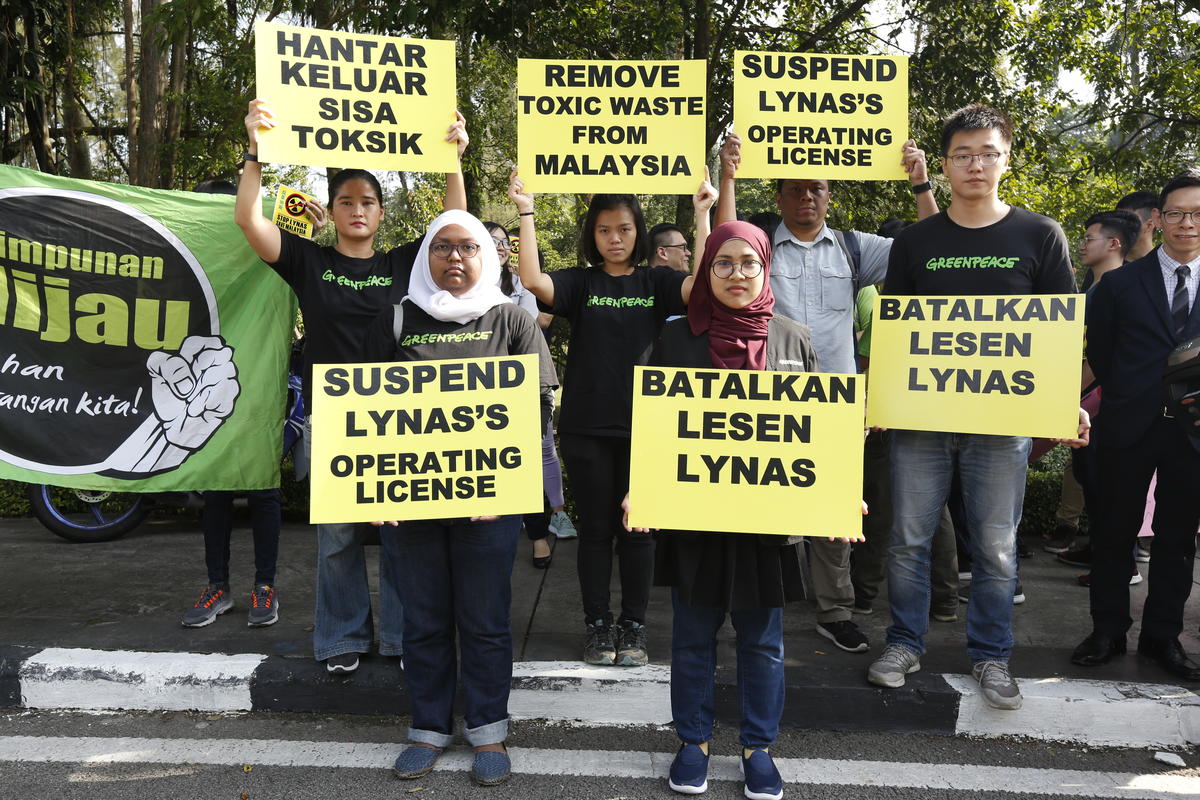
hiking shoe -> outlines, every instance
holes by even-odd
[[[251,592],[251,604],[248,614],[248,627],[263,627],[271,625],[278,621],[278,611],[279,607],[276,590],[270,584],[257,584]]]
[[[210,583],[203,591],[193,607],[186,611],[181,620],[182,625],[186,627],[201,627],[206,626],[214,622],[217,616],[226,612],[233,608],[234,604],[227,584],[214,585]]]
[[[851,612],[854,614],[864,615],[864,616],[873,614],[873,606],[871,602],[867,601],[860,601],[856,600],[851,608]]]
[[[869,648],[869,641],[853,622],[849,620],[830,622],[818,623],[816,627],[817,633],[833,642],[839,648],[848,652],[866,652]]]
[[[648,662],[645,628],[643,624],[632,621],[621,621],[618,625],[618,633],[616,647],[615,664],[622,666],[645,666]]]
[[[349,674],[355,671],[359,665],[359,658],[357,653],[346,653],[333,656],[325,660],[327,672],[334,674]]]
[[[1065,552],[1071,549],[1071,546],[1077,534],[1077,529],[1065,524],[1061,523],[1056,526],[1053,533],[1046,538],[1043,545],[1043,550],[1048,553],[1057,554]]]
[[[1091,567],[1092,555],[1090,545],[1080,548],[1076,548],[1060,553],[1056,556],[1057,561],[1070,566],[1083,567]]]
[[[1151,551],[1148,543],[1144,545],[1141,539],[1135,545],[1134,561],[1141,563],[1149,563],[1151,556]]]
[[[681,746],[670,767],[668,784],[670,789],[683,794],[699,794],[705,792],[708,787],[707,776],[709,757],[699,745],[683,743]]]
[[[987,703],[993,707],[1002,710],[1015,710],[1020,708],[1023,698],[1016,683],[1010,674],[1007,662],[997,661],[979,661],[972,666],[972,676],[979,682],[983,696]]]
[[[958,618],[955,608],[948,608],[946,609],[933,609],[930,616],[936,621],[949,623],[956,622]]]
[[[611,626],[603,620],[598,620],[587,625],[587,632],[585,636],[583,662],[595,665],[614,665],[616,658],[616,647]]]
[[[888,644],[881,655],[870,665],[867,675],[867,680],[873,684],[890,688],[898,688],[905,684],[906,675],[920,670],[919,655],[897,644]]]
[[[744,780],[744,796],[750,800],[780,800],[783,796],[783,782],[780,774],[767,750],[757,749],[752,751],[748,759],[743,755],[741,763]]]
[[[398,778],[408,780],[423,777],[432,771],[443,750],[439,748],[429,747],[421,745],[410,745],[403,750],[394,762],[393,770]]]
[[[554,511],[550,519],[548,525],[549,529],[558,539],[566,539],[577,538],[578,534],[576,529],[570,518],[565,511]]]

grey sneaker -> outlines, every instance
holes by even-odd
[[[612,626],[604,620],[598,620],[587,625],[587,632],[585,636],[583,662],[594,665],[614,665],[616,658],[616,647],[614,639]]]
[[[622,666],[645,666],[648,662],[645,628],[643,624],[631,621],[623,621],[618,624],[617,650],[615,664]]]
[[[576,538],[578,535],[577,531],[571,520],[565,511],[554,511],[548,524],[549,529],[558,539],[567,539]]]
[[[270,584],[257,584],[251,592],[251,606],[248,612],[248,627],[263,627],[271,625],[278,621],[279,604],[276,591]]]
[[[979,682],[984,698],[991,707],[1003,710],[1015,710],[1021,707],[1023,699],[1015,680],[1011,677],[1007,663],[999,661],[979,661],[972,666],[972,676]]]
[[[201,627],[206,626],[214,622],[217,616],[231,610],[234,604],[229,592],[228,584],[210,585],[206,586],[197,602],[183,616],[181,622],[184,627]]]
[[[888,644],[880,656],[869,667],[867,677],[869,682],[883,687],[896,688],[904,686],[906,675],[920,670],[919,656],[904,647],[894,644]]]

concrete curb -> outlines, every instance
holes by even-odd
[[[899,690],[872,687],[842,669],[788,668],[784,725],[801,728],[985,736],[1013,736],[1124,747],[1182,747],[1200,744],[1200,698],[1185,688],[1164,685],[1054,679],[1018,679],[1026,702],[1019,712],[1001,712],[986,706],[969,676],[917,673]],[[251,711],[369,714],[406,714],[410,703],[397,658],[367,657],[352,677],[332,676],[316,660],[280,656],[142,652],[0,646],[0,706],[45,709]],[[662,725],[670,723],[669,666],[657,665],[638,668],[595,667],[576,662],[516,662],[509,708],[514,719],[540,719],[589,725]],[[733,669],[719,669],[715,701],[719,720],[736,725],[740,706]]]

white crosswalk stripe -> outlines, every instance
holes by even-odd
[[[823,759],[776,758],[776,763],[787,784],[950,790],[968,792],[997,791],[1071,797],[1126,798],[1133,800],[1171,800],[1200,797],[1200,778],[1181,775],[1121,773],[1008,767],[966,764],[918,763]],[[54,762],[92,764],[181,764],[388,769],[403,745],[398,743],[352,743],[255,739],[252,746],[242,739],[205,739],[0,736],[0,762]],[[527,774],[647,779],[665,779],[673,754],[652,752],[518,748],[510,749],[514,772]],[[714,756],[710,765],[710,781],[741,781],[737,757]],[[438,770],[467,770],[472,756],[465,748],[448,752],[439,762]]]

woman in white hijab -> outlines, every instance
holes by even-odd
[[[504,744],[508,725],[507,703],[512,673],[512,647],[510,622],[511,576],[521,521],[519,515],[400,522],[397,530],[381,533],[399,538],[397,571],[404,612],[404,670],[413,704],[408,746],[396,760],[395,773],[406,780],[427,774],[454,738],[453,707],[460,669],[464,693],[464,737],[475,750],[472,778],[486,786],[506,780],[511,767]],[[543,429],[548,420],[557,379],[544,338],[529,314],[510,302],[498,287],[500,263],[490,235],[476,217],[462,211],[447,211],[432,222],[414,265],[405,301],[379,316],[364,342],[364,359],[371,362],[474,358],[534,353],[539,354]]]

